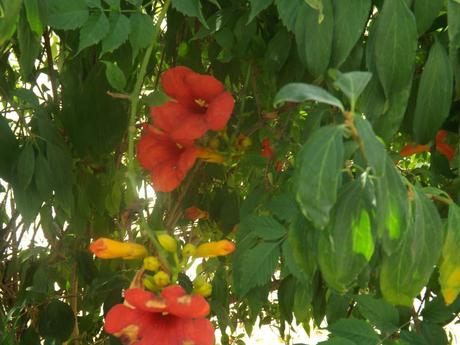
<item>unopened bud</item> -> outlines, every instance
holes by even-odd
[[[160,234],[162,235],[158,235],[157,238],[161,246],[167,251],[173,253],[175,253],[177,249],[177,244],[175,238],[169,235],[165,234]]]
[[[159,269],[161,264],[157,257],[151,256],[144,258],[144,263],[143,261],[144,267],[144,269],[147,270],[155,272]]]
[[[183,248],[182,253],[183,257],[190,257],[194,256],[196,251],[196,247],[192,244],[191,243],[187,243]]]
[[[153,277],[153,281],[155,284],[156,285],[160,287],[164,287],[168,285],[170,283],[170,279],[169,275],[166,272],[162,271],[158,271]]]

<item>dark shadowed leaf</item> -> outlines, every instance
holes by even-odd
[[[269,6],[273,1],[274,0],[250,0],[251,11],[250,13],[248,22],[251,22],[258,14]]]
[[[200,1],[201,0],[172,0],[171,2],[173,7],[177,9],[177,10],[185,15],[198,18],[201,23],[207,28],[208,28],[208,26],[202,12],[202,7]]]
[[[69,30],[75,29],[81,27],[87,20],[89,16],[89,11],[86,4],[85,0],[64,1],[60,0],[46,0],[47,12],[46,23],[52,27],[56,29]]]
[[[109,27],[109,22],[104,12],[98,11],[93,13],[85,23],[80,32],[80,41],[78,51],[79,52],[88,47],[98,43],[108,34],[110,26]]]
[[[380,299],[376,299],[371,296],[367,295],[360,295],[355,297],[358,303],[357,305],[359,311],[368,321],[374,325],[383,332],[391,334],[398,329],[399,321],[399,317],[398,310],[393,306],[384,300]]]
[[[130,27],[130,21],[127,17],[122,14],[115,12],[111,12],[109,19],[109,27],[110,25],[109,33],[103,38],[102,43],[102,48],[101,55],[107,52],[111,52],[116,49],[121,45],[128,39]]]
[[[58,300],[53,300],[40,312],[39,323],[39,333],[44,337],[54,338],[60,341],[65,341],[71,336],[75,321],[73,313],[69,305]]]
[[[427,143],[435,137],[438,131],[449,114],[451,106],[453,87],[453,74],[449,58],[445,49],[438,40],[433,45],[423,71],[418,92],[413,125],[414,136],[417,142],[423,144]]]
[[[364,321],[353,318],[343,319],[335,323],[328,328],[334,336],[339,336],[349,340],[353,342],[358,345],[376,345],[380,343],[380,339],[378,335],[370,325]]]
[[[430,27],[439,14],[444,4],[444,0],[416,0],[413,6],[413,11],[415,16],[418,32],[420,36],[427,31]]]

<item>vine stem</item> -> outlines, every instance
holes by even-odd
[[[134,165],[134,137],[136,130],[135,124],[137,117],[140,94],[145,77],[148,64],[154,48],[157,44],[157,39],[161,28],[161,24],[165,17],[170,4],[170,0],[166,0],[158,17],[157,23],[156,23],[153,37],[151,45],[147,48],[132,92],[129,96],[130,104],[131,102],[130,110],[130,114],[128,132],[128,177],[133,194],[135,194],[136,188]]]

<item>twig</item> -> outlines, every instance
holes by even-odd
[[[54,79],[55,73],[53,66],[53,58],[51,49],[50,38],[50,30],[46,30],[43,35],[44,41],[44,46],[46,51],[46,55],[48,67],[49,79],[51,83],[53,95],[53,98],[57,104],[58,96],[58,92],[55,77]]]

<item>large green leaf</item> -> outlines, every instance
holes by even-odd
[[[322,103],[329,104],[338,108],[344,111],[344,107],[340,100],[339,100],[324,89],[317,86],[303,83],[291,83],[282,87],[276,95],[273,102],[275,107],[276,106],[283,102],[294,102],[298,103],[308,101],[316,101]]]
[[[387,98],[404,90],[411,81],[415,65],[415,55],[417,47],[417,33],[415,19],[404,0],[385,0],[380,16],[375,39],[375,59],[378,75],[381,82]]]
[[[62,342],[68,339],[72,333],[75,321],[74,315],[69,305],[58,300],[53,300],[40,312],[39,323],[39,332],[42,336],[56,339]]]
[[[61,1],[63,0],[45,0],[47,12],[46,23],[55,29],[70,30],[81,27],[88,19],[89,13],[85,0]]]
[[[356,114],[354,117],[354,123],[357,130],[359,136],[362,141],[364,150],[365,157],[369,164],[373,170],[374,174],[379,178],[383,178],[385,174],[385,170],[387,165],[388,156],[384,145],[382,141],[380,141],[374,132],[371,125],[367,119],[365,119],[361,116]]]
[[[34,173],[35,165],[35,155],[33,146],[30,142],[24,146],[18,157],[17,168],[17,174],[19,186],[20,186],[25,190],[29,185],[32,179]]]
[[[343,127],[337,126],[326,126],[314,132],[310,138],[304,145],[297,157],[296,170],[296,198],[304,215],[314,223],[315,227],[324,228],[329,221],[329,213],[336,200],[343,164],[344,155],[343,140]]]
[[[351,0],[347,1],[337,0],[333,0],[334,14],[334,32],[332,54],[332,60],[331,65],[335,67],[340,67],[349,55],[361,36],[365,28],[370,12],[372,1],[370,0]]]
[[[424,144],[435,138],[436,134],[449,114],[451,106],[453,87],[453,74],[449,58],[444,48],[440,42],[436,41],[432,47],[421,78],[418,92],[413,125],[414,136],[417,142]]]
[[[42,36],[44,28],[43,20],[42,15],[43,17],[43,12],[44,4],[39,0],[24,0],[25,9],[29,25],[32,30],[37,36]]]
[[[439,14],[444,5],[444,0],[415,0],[413,7],[413,11],[415,16],[417,27],[419,35],[421,35],[427,31],[430,27]]]
[[[78,52],[80,52],[84,49],[101,41],[109,32],[110,27],[108,19],[103,11],[98,11],[93,13],[85,23],[80,32],[80,41],[79,45]]]
[[[439,258],[443,241],[444,233],[442,223],[440,217],[436,208],[432,201],[427,199],[417,187],[413,187],[413,193],[412,212],[407,230],[402,235],[400,241],[400,246],[390,255],[385,255],[383,259],[380,275],[380,288],[385,299],[396,305],[412,306],[413,299],[422,289],[427,283]]]
[[[107,52],[111,52],[116,49],[121,45],[128,39],[130,28],[130,21],[127,17],[122,14],[116,12],[112,12],[109,17],[109,23],[110,27],[109,32],[102,40],[102,48],[101,55]]]
[[[9,40],[14,33],[16,29],[16,25],[19,17],[20,10],[22,6],[22,0],[17,0],[13,1],[7,0],[0,0],[0,8],[3,12],[0,18],[0,46],[4,44],[8,40]]]
[[[242,239],[248,235],[256,237],[267,241],[278,240],[286,234],[286,230],[281,224],[271,217],[267,216],[261,216],[251,215],[244,218],[238,227],[237,239]]]
[[[448,0],[448,31],[450,42],[450,46],[452,51],[456,49],[460,48],[460,3],[455,0]]]
[[[447,227],[447,232],[442,251],[442,260],[439,269],[439,281],[444,299],[447,305],[454,302],[460,292],[460,252],[458,249],[460,245],[460,207],[453,203],[449,207],[449,211]]]
[[[278,290],[278,300],[281,316],[285,320],[289,323],[292,323],[293,317],[293,311],[297,281],[292,275],[290,275],[283,279]]]
[[[376,299],[371,296],[367,295],[359,295],[355,297],[357,301],[357,306],[360,313],[370,322],[383,332],[390,334],[398,329],[399,321],[399,315],[398,311],[395,307],[384,300],[380,299]]]
[[[306,4],[301,0],[275,0],[280,18],[283,23],[287,28],[289,30],[293,32],[295,31],[295,27],[297,15],[300,9]]]
[[[18,143],[15,136],[12,131],[9,125],[7,120],[0,114],[0,178],[4,179],[8,181],[11,179],[12,168],[16,159],[19,149]]]
[[[351,341],[357,345],[376,345],[380,343],[380,339],[378,335],[370,325],[363,320],[359,320],[354,318],[347,319],[343,319],[335,323],[328,328],[334,336],[338,336],[342,337]]]
[[[339,198],[331,214],[331,220],[329,224],[320,236],[317,255],[320,269],[325,280],[329,286],[342,293],[347,291],[356,280],[356,278],[372,257],[375,247],[375,236],[372,230],[372,201],[371,186],[368,176],[362,176],[342,188]]]
[[[24,80],[28,80],[35,67],[35,62],[41,50],[40,39],[36,35],[30,28],[25,17],[21,16],[18,24],[17,33],[20,54],[19,54],[18,58],[22,76]]]
[[[311,75],[316,78],[322,76],[325,72],[329,64],[331,57],[334,25],[333,10],[331,0],[324,0],[323,3],[324,20],[319,21],[318,15],[318,11],[305,4],[298,9],[295,27],[295,35],[299,54],[304,64]]]

